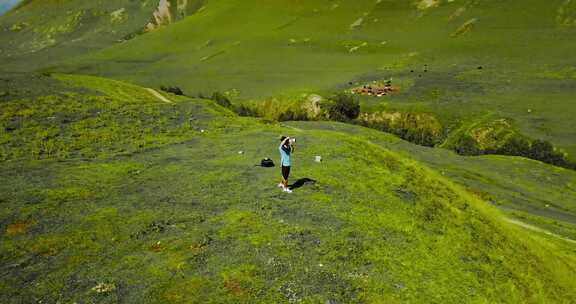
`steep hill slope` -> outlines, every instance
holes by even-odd
[[[137,36],[173,23],[193,13],[201,7],[202,0],[177,1],[167,0],[151,0],[141,1],[123,0],[119,1],[31,0],[24,0],[0,19],[0,69],[11,71],[27,71],[53,65],[77,56],[131,40]]]
[[[331,128],[291,128],[236,116],[209,101],[168,96],[172,104],[161,101],[145,89],[115,81],[83,76],[56,75],[56,79],[37,79],[37,88],[43,82],[53,93],[25,92],[2,103],[2,123],[17,121],[8,128],[2,128],[2,144],[24,152],[0,163],[0,228],[0,258],[2,281],[0,295],[3,303],[38,302],[209,303],[317,303],[431,303],[493,302],[504,303],[569,303],[576,300],[574,276],[576,264],[572,245],[507,224],[496,210],[432,170],[363,138],[354,138]],[[275,188],[278,170],[253,166],[264,156],[275,156],[278,136],[287,132],[299,138],[294,167],[295,193],[287,195]],[[38,125],[55,131],[37,140],[40,147],[50,147],[49,142],[60,143],[59,148],[34,154],[34,139],[11,134],[32,132]],[[87,141],[76,140],[78,134],[90,134],[94,138]],[[323,155],[323,163],[314,163],[314,155]]]

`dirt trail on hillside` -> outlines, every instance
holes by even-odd
[[[155,90],[150,88],[145,88],[145,89],[160,100],[167,103],[173,103],[173,102],[165,97]]]
[[[506,221],[513,224],[517,225],[526,229],[552,236],[567,242],[574,244],[576,244],[576,240],[573,240],[554,233],[544,229],[528,224],[518,220],[509,218],[505,218]]]

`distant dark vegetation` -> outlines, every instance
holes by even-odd
[[[339,93],[331,97],[323,104],[319,105],[321,114],[314,115],[306,108],[296,104],[292,107],[288,107],[284,110],[278,112],[274,118],[278,121],[302,121],[326,119],[335,121],[346,122],[352,122],[360,115],[360,105],[356,97],[349,94]],[[222,93],[216,92],[209,96],[199,95],[200,98],[205,98],[210,99],[222,106],[229,108],[241,116],[248,116],[261,117],[260,113],[262,109],[246,104],[239,104],[233,105],[229,99]]]
[[[360,105],[356,95],[339,93],[329,98],[332,102],[328,107],[328,116],[330,120],[352,123],[394,134],[403,139],[420,145],[429,146],[433,146],[441,142],[440,130],[441,126],[437,128],[436,125],[441,125],[435,120],[431,122],[426,121],[426,115],[421,114],[409,113],[401,114],[399,121],[395,122],[381,119],[369,119],[367,115],[360,117]]]
[[[568,159],[565,153],[557,150],[550,142],[538,139],[532,140],[523,136],[514,136],[507,140],[501,147],[494,149],[480,149],[476,141],[472,137],[464,135],[458,138],[457,142],[454,146],[454,150],[459,154],[472,156],[493,154],[498,155],[519,156],[540,161],[557,166],[569,169],[576,170],[576,164]]]
[[[230,108],[239,115],[241,116],[250,117],[257,117],[259,116],[257,112],[254,109],[254,108],[241,104],[233,107],[234,108]],[[279,121],[281,121],[280,118]]]
[[[364,113],[360,119],[356,121],[359,125],[393,134],[405,140],[419,145],[431,147],[441,144],[445,137],[445,131],[443,127],[437,119],[433,115],[425,113],[403,113],[397,112],[388,115],[397,115],[396,119],[383,119],[381,114],[379,118],[378,113]]]
[[[328,115],[330,119],[343,122],[349,122],[357,118],[360,114],[360,105],[358,99],[353,95],[341,93],[338,93],[331,98],[332,102],[328,108]]]
[[[389,124],[381,123],[375,123],[361,122],[360,125],[370,128],[393,134],[407,141],[420,145],[429,147],[433,147],[442,141],[438,137],[432,134],[429,130],[425,129],[406,128],[390,126]]]
[[[161,86],[160,88],[162,91],[177,95],[181,96],[185,95],[183,91],[178,87],[168,86]]]
[[[320,104],[320,114],[312,113],[305,107],[299,104],[289,105],[278,111],[279,104],[272,108],[268,105],[234,103],[224,94],[217,91],[210,95],[199,94],[198,98],[211,99],[216,103],[231,110],[241,116],[264,117],[264,113],[274,112],[270,117],[277,121],[294,121],[325,120],[336,121],[359,125],[393,134],[407,141],[424,146],[433,147],[441,145],[447,138],[447,131],[433,114],[425,113],[400,112],[380,113],[361,113],[359,100],[356,95],[343,93],[336,93]],[[494,154],[498,155],[519,156],[540,161],[560,167],[576,170],[576,164],[568,159],[565,153],[558,150],[549,142],[538,139],[534,140],[519,134],[507,137],[503,144],[496,148],[481,148],[479,144],[473,137],[466,134],[461,134],[447,147],[461,155],[474,156]]]

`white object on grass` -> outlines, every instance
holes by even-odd
[[[315,156],[315,162],[321,163],[320,162],[322,161],[322,157],[320,156]]]

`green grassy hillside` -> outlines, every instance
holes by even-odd
[[[251,99],[261,100],[281,94],[296,95],[303,92],[325,94],[367,83],[391,78],[401,91],[391,96],[363,98],[364,111],[413,111],[434,113],[448,131],[462,124],[474,123],[477,117],[489,114],[497,119],[508,118],[526,136],[550,141],[572,155],[576,153],[574,119],[574,61],[571,51],[574,47],[574,4],[562,0],[540,1],[364,1],[275,1],[264,4],[259,1],[207,1],[203,10],[170,27],[88,56],[71,64],[67,70],[126,79],[149,85],[171,84],[180,86],[191,95],[216,91],[229,92],[240,100]]]
[[[226,92],[239,102],[250,100],[264,102],[280,95],[297,96],[301,93],[316,93],[324,95],[391,78],[400,91],[390,96],[362,98],[363,112],[412,113],[432,114],[442,124],[445,134],[459,128],[478,125],[487,114],[495,121],[506,118],[523,136],[548,141],[568,153],[572,160],[576,153],[574,116],[575,64],[571,51],[574,47],[576,8],[570,1],[453,1],[332,1],[324,0],[302,1],[226,1],[187,1],[187,7],[181,12],[173,9],[181,6],[171,0],[172,16],[192,14],[180,22],[146,35],[140,35],[153,18],[156,1],[85,4],[75,1],[57,2],[33,1],[1,19],[4,28],[3,59],[0,70],[34,70],[38,68],[109,76],[155,87],[165,84],[181,86],[190,95]],[[44,8],[55,7],[48,16]]]
[[[143,88],[119,82],[84,76],[59,75],[35,80],[52,88],[49,94],[26,92],[2,101],[2,146],[22,152],[0,163],[1,236],[0,255],[2,274],[0,297],[3,303],[39,302],[166,303],[464,303],[569,303],[576,300],[574,245],[544,234],[532,232],[508,223],[497,210],[435,171],[379,144],[377,138],[352,137],[335,126],[354,131],[350,126],[320,123],[316,126],[285,126],[237,116],[209,101],[165,95],[172,103],[162,101]],[[264,156],[276,157],[279,134],[290,134],[298,138],[293,181],[303,181],[291,196],[276,189],[279,168],[268,169],[254,166]],[[26,135],[38,126],[58,130],[39,143],[60,142],[63,153],[34,153],[31,137],[15,136],[20,141],[14,143],[14,131]],[[100,139],[87,141],[76,140],[79,129]],[[314,162],[314,155],[323,155],[323,163]],[[149,126],[134,133],[132,125]],[[17,119],[22,125],[6,125]]]
[[[478,124],[477,117],[491,115],[495,120],[506,119],[525,136],[551,142],[573,157],[576,153],[573,97],[575,76],[572,56],[575,13],[576,9],[571,1],[557,0],[545,3],[538,1],[406,1],[277,1],[262,4],[258,1],[160,1],[100,3],[28,1],[0,20],[4,26],[1,69],[26,71],[44,68],[109,76],[155,86],[168,83],[182,87],[191,95],[216,91],[228,92],[239,100],[254,99],[259,101],[282,94],[292,96],[303,92],[327,94],[391,78],[399,93],[381,98],[363,97],[363,112],[405,112],[432,113],[442,124],[446,133],[463,126]],[[140,35],[148,28],[178,20],[187,15],[192,15],[180,22],[146,35]],[[170,3],[166,9],[160,9],[163,3]],[[67,61],[69,68],[61,68]]]
[[[536,159],[565,157],[576,162],[576,62],[572,53],[576,46],[576,3],[572,1],[421,0],[283,0],[269,1],[163,0],[131,1],[26,0],[0,18],[0,204],[0,303],[576,303],[576,171],[520,157],[496,155],[462,156],[490,153],[527,156]],[[278,139],[282,134],[298,137],[292,181],[295,192],[289,195],[276,188],[280,169],[255,167],[263,157],[277,158]],[[327,121],[325,106],[354,91],[360,103],[360,116],[345,123]],[[390,92],[380,97],[359,94],[390,82]],[[180,87],[188,96],[178,96],[158,90],[161,86]]]
[[[155,0],[137,1],[128,0],[114,1],[38,0],[24,0],[0,19],[0,64],[2,70],[15,71],[29,71],[56,64],[87,53],[92,53],[100,49],[123,43],[145,33],[171,24],[198,10],[202,6],[203,0],[178,1],[174,0],[159,1]]]
[[[129,39],[142,31],[147,21],[152,17],[152,13],[157,4],[152,1],[86,1],[54,0],[42,1],[26,0],[0,18],[0,64],[4,70],[14,71],[35,69],[109,46]]]
[[[288,126],[303,129],[312,129],[329,130],[346,134],[355,138],[360,138],[410,158],[414,158],[439,172],[465,188],[474,195],[496,206],[508,215],[576,240],[576,172],[556,167],[520,157],[498,156],[489,155],[478,157],[461,156],[450,151],[419,146],[378,131],[339,123],[315,122],[288,122]]]

